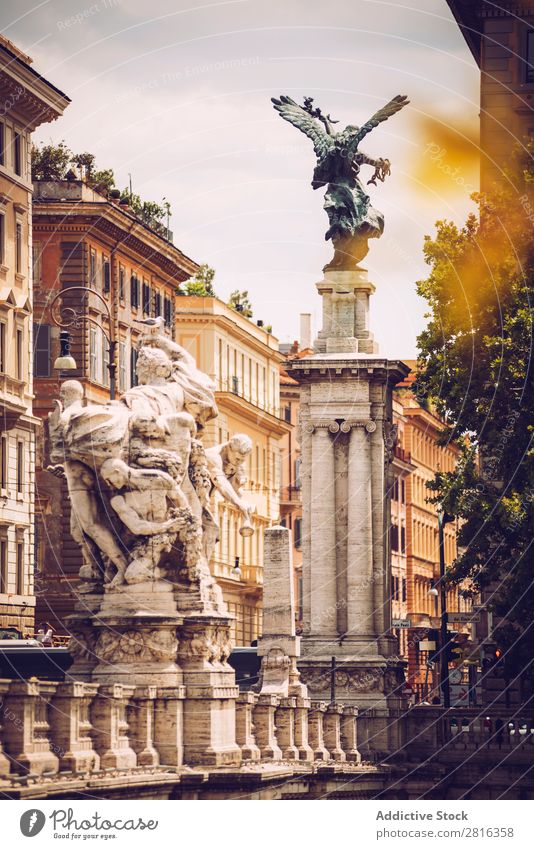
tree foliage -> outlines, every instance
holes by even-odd
[[[431,273],[417,286],[430,308],[428,325],[419,338],[419,371],[416,389],[420,401],[434,404],[447,421],[441,437],[442,443],[453,441],[460,447],[460,461],[454,473],[438,473],[430,486],[434,501],[441,501],[448,512],[460,518],[459,555],[449,574],[452,582],[470,579],[476,589],[486,588],[499,622],[495,637],[503,651],[503,662],[509,676],[528,669],[533,677],[534,633],[532,614],[534,607],[534,371],[533,360],[534,274],[534,164],[532,147],[511,162],[505,187],[489,196],[474,196],[479,214],[470,216],[462,228],[448,221],[438,221],[435,236],[425,238],[424,254]]]
[[[230,295],[228,302],[228,305],[233,309],[239,312],[247,318],[252,318],[253,314],[252,305],[249,299],[249,295],[248,290],[234,290]]]
[[[214,269],[210,267],[207,263],[203,263],[194,277],[185,282],[184,289],[178,290],[178,294],[195,295],[205,297],[217,297],[213,286],[213,281],[216,273]]]
[[[95,155],[89,152],[73,153],[63,140],[57,145],[49,144],[32,147],[31,157],[32,165],[32,180],[39,181],[66,180],[70,175],[83,181],[90,187],[107,197],[116,186],[113,169],[97,169]],[[166,222],[171,214],[170,204],[164,199],[161,204],[151,201],[147,201],[125,189],[121,193],[121,197],[126,198],[134,214],[142,221],[161,235],[168,236]]]

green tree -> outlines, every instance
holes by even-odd
[[[249,297],[248,290],[238,291],[240,290],[234,290],[230,295],[228,302],[228,305],[233,309],[239,312],[244,316],[248,318],[252,318],[253,314],[252,306]]]
[[[534,306],[534,241],[531,234],[534,221],[534,146],[510,164],[505,188],[486,197],[474,196],[479,214],[470,216],[463,228],[447,221],[438,221],[436,235],[425,239],[424,254],[431,273],[417,286],[430,308],[428,325],[419,338],[419,369],[416,391],[420,401],[434,405],[446,420],[440,441],[456,443],[460,449],[459,467],[452,473],[438,473],[430,486],[429,497],[461,520],[458,543],[460,554],[450,570],[449,580],[456,583],[469,578],[474,589],[491,588],[491,603],[500,620],[494,636],[503,651],[503,667],[510,678],[522,671],[534,681],[534,630],[531,617],[534,606],[534,443],[534,370],[532,353]]]
[[[33,145],[31,149],[31,164],[32,180],[36,181],[40,180],[44,181],[63,180],[67,172],[72,159],[72,153],[63,140],[56,145],[50,144]]]
[[[177,294],[195,295],[205,297],[217,297],[213,286],[213,282],[215,275],[215,270],[206,263],[202,263],[199,270],[194,276],[184,283],[184,289],[179,289]]]

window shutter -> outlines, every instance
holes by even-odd
[[[50,326],[42,324],[34,323],[33,327],[34,335],[34,377],[50,377]]]

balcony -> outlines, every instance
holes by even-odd
[[[301,486],[289,485],[280,487],[279,492],[279,497],[281,505],[297,505],[301,504]]]

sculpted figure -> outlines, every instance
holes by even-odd
[[[157,577],[155,573],[163,552],[170,551],[177,534],[185,531],[187,536],[193,535],[198,538],[198,530],[190,511],[184,504],[183,494],[171,476],[162,471],[134,469],[119,459],[104,461],[100,473],[104,481],[118,493],[110,499],[110,505],[135,539],[129,554],[130,560],[124,576],[127,583],[136,583],[153,580]],[[117,575],[111,586],[122,583],[121,576]]]
[[[218,413],[214,395],[215,385],[211,379],[197,368],[195,360],[189,352],[181,346],[163,334],[164,320],[161,316],[153,319],[148,319],[139,323],[145,325],[146,331],[142,338],[142,346],[149,346],[157,348],[166,354],[171,364],[171,378],[183,389],[183,408],[193,416],[199,430],[203,429],[207,421],[216,417]]]
[[[55,409],[49,415],[49,433],[52,444],[51,459],[64,461],[48,467],[48,471],[57,476],[64,476],[67,482],[71,504],[70,523],[70,531],[73,538],[81,547],[85,562],[80,569],[79,575],[83,582],[79,590],[86,593],[102,580],[106,563],[102,563],[102,556],[116,567],[118,576],[123,576],[127,565],[127,561],[119,543],[105,517],[105,510],[98,497],[96,477],[90,468],[82,462],[70,459],[65,442],[70,420],[83,411],[83,386],[78,380],[67,380],[60,387],[60,402],[56,401]]]
[[[384,215],[371,205],[371,200],[360,178],[362,165],[370,165],[375,171],[367,184],[377,185],[377,179],[382,183],[391,172],[390,161],[385,158],[374,159],[359,149],[359,145],[368,134],[381,123],[387,120],[409,103],[407,96],[397,95],[378,111],[361,126],[347,125],[343,131],[336,132],[333,125],[339,123],[313,105],[313,98],[305,97],[302,107],[288,96],[282,95],[279,99],[272,98],[273,106],[282,118],[296,127],[312,140],[317,159],[312,181],[312,189],[326,187],[324,208],[328,216],[330,226],[324,237],[333,241],[334,257],[324,270],[354,270],[368,252],[368,239],[381,237],[384,227]]]
[[[182,483],[188,467],[191,448],[192,435],[196,432],[195,422],[191,415],[184,413],[159,418],[153,415],[138,413],[131,416],[129,424],[130,440],[122,451],[130,465],[162,470],[170,474],[178,484]]]
[[[243,499],[241,487],[246,483],[245,465],[247,456],[252,452],[252,442],[246,434],[236,434],[226,442],[209,448],[205,452],[212,486],[228,501],[238,508],[245,519],[240,530],[241,536],[251,536],[254,532],[251,522],[252,507]]]

